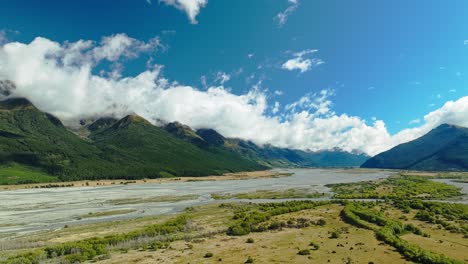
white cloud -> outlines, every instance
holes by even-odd
[[[199,13],[201,8],[205,7],[208,2],[208,0],[160,0],[160,2],[162,2],[166,4],[167,5],[173,6],[180,10],[184,11],[187,15],[189,19],[192,24],[196,24],[198,23],[196,19],[196,18]]]
[[[283,91],[279,90],[275,90],[274,93],[275,95],[279,96],[283,95]]]
[[[224,72],[217,72],[215,80],[215,82],[220,83],[218,84],[223,85],[231,79],[231,75]]]
[[[411,120],[409,123],[410,125],[413,124],[417,124],[421,123],[421,121],[418,117],[418,119]]]
[[[277,114],[279,112],[280,108],[280,103],[276,101],[274,104],[273,109],[272,107],[272,112],[273,114]]]
[[[283,11],[277,14],[274,18],[275,22],[277,23],[279,27],[282,27],[287,21],[290,15],[298,8],[299,4],[299,0],[288,0],[288,1],[290,4],[290,6]]]
[[[360,117],[334,113],[332,109],[333,104],[331,98],[334,93],[330,90],[324,90],[306,95],[282,108],[279,101],[269,105],[267,92],[259,87],[241,95],[233,94],[222,86],[210,87],[203,91],[168,80],[161,75],[162,66],[155,65],[135,76],[126,77],[110,75],[97,75],[93,73],[96,68],[95,60],[76,60],[77,54],[92,54],[94,49],[103,45],[96,45],[87,41],[61,44],[44,38],[36,38],[33,42],[26,44],[14,42],[0,47],[0,80],[8,79],[16,83],[17,88],[13,91],[13,95],[26,97],[42,110],[49,112],[69,122],[84,118],[108,115],[120,117],[132,112],[140,115],[154,123],[159,120],[178,121],[196,128],[214,128],[227,137],[236,137],[251,140],[259,144],[272,144],[276,146],[318,151],[326,149],[339,148],[349,151],[358,150],[372,155],[422,135],[438,125],[445,123],[468,126],[468,96],[455,101],[449,101],[440,108],[426,115],[418,127],[404,130],[393,136],[389,134],[382,120],[373,119],[370,124]],[[127,50],[118,49],[121,54],[127,54]]]
[[[6,34],[5,30],[0,30],[0,45],[2,45],[7,42]]]
[[[317,50],[313,50],[309,49],[310,50],[306,50],[299,52],[293,54],[293,58],[288,60],[282,64],[282,69],[290,71],[298,70],[302,73],[309,71],[312,67],[315,67],[320,65],[324,63],[325,62],[320,59],[314,58],[309,58],[305,57],[310,55],[317,52]]]

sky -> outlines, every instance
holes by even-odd
[[[257,143],[314,151],[338,148],[348,151],[357,151],[373,155],[423,135],[440,124],[447,123],[468,127],[468,26],[468,1],[404,0],[381,1],[363,0],[348,1],[328,0],[307,1],[301,0],[102,0],[62,1],[7,0],[0,2],[0,80],[11,80],[16,87],[2,85],[1,90],[9,89],[9,95],[27,97],[40,109],[56,115],[66,123],[75,124],[79,119],[113,115],[118,118],[133,112],[155,123],[178,121],[196,128],[214,128],[225,136],[243,138]]]

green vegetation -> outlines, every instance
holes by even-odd
[[[298,201],[287,201],[289,202],[275,203],[270,203],[247,206],[243,206],[236,208],[233,218],[236,221],[227,229],[227,234],[233,236],[240,236],[249,234],[251,232],[262,232],[268,230],[275,230],[287,226],[286,222],[273,221],[270,223],[267,222],[274,216],[310,209],[322,205],[331,203],[328,202]]]
[[[193,200],[198,198],[200,196],[196,195],[188,194],[189,195],[185,195],[163,196],[159,196],[144,198],[133,198],[119,199],[109,200],[110,203],[116,205],[125,205],[134,204],[147,203],[168,202],[175,202],[187,200]]]
[[[41,112],[25,99],[10,99],[0,102],[0,164],[16,163],[31,167],[37,168],[44,171],[43,177],[39,178],[37,174],[29,180],[45,182],[54,178],[44,178],[47,174],[54,176],[59,180],[64,181],[88,179],[130,179],[153,178],[172,176],[193,176],[220,175],[226,172],[249,171],[267,168],[234,152],[219,147],[213,146],[202,148],[178,138],[161,128],[152,125],[141,117],[135,116],[128,116],[118,121],[109,119],[105,122],[98,122],[99,126],[88,133],[89,137],[84,139],[71,132],[54,116]]]
[[[204,257],[205,258],[209,258],[213,257],[213,253],[209,252],[205,254]]]
[[[358,227],[373,230],[375,233],[377,238],[394,247],[404,256],[409,260],[419,263],[436,264],[453,264],[464,263],[461,261],[451,259],[443,255],[433,253],[423,249],[400,238],[401,235],[409,232],[418,235],[424,235],[424,233],[417,227],[413,225],[406,225],[396,220],[388,218],[378,212],[371,209],[374,204],[370,203],[366,204],[362,204],[354,202],[346,205],[341,214],[344,221]]]
[[[395,176],[384,180],[354,183],[336,184],[327,185],[335,193],[334,198],[339,199],[418,199],[422,198],[427,199],[441,199],[458,197],[462,195],[459,188],[448,184],[432,181],[424,177],[412,176]]]
[[[162,224],[158,224],[147,226],[142,229],[123,234],[110,235],[100,238],[93,238],[72,242],[67,242],[24,253],[9,257],[4,261],[0,262],[2,264],[25,263],[42,263],[42,260],[60,258],[69,263],[83,262],[108,253],[110,247],[117,248],[122,244],[132,244],[135,248],[143,247],[149,247],[154,250],[167,247],[168,243],[176,239],[175,235],[180,232],[187,231],[187,223],[188,219],[184,214]]]
[[[259,204],[253,203],[229,203],[189,208],[179,216],[154,224],[155,219],[149,219],[139,225],[121,233],[107,233],[108,226],[103,225],[99,232],[103,232],[102,236],[84,238],[71,227],[63,232],[74,237],[69,240],[54,236],[34,250],[19,247],[17,251],[0,254],[0,263],[72,263],[95,262],[118,255],[118,260],[122,263],[133,263],[142,257],[151,256],[182,263],[194,261],[194,256],[198,256],[199,262],[216,261],[233,262],[233,256],[248,263],[259,262],[263,263],[273,256],[283,259],[289,258],[297,262],[305,258],[315,261],[328,258],[335,262],[353,263],[357,259],[348,259],[349,253],[364,254],[358,258],[360,263],[370,263],[377,253],[389,252],[385,264],[394,258],[400,260],[398,253],[391,250],[391,246],[408,260],[417,263],[432,264],[463,263],[442,254],[457,258],[464,255],[454,251],[454,247],[463,248],[462,237],[458,234],[435,228],[414,220],[395,220],[403,214],[409,218],[418,217],[419,212],[427,211],[435,213],[435,219],[447,221],[458,227],[467,222],[466,215],[468,206],[457,204],[447,204],[417,200],[391,200],[393,201],[365,202],[337,201],[330,202],[298,201]],[[438,247],[442,240],[446,249],[433,253],[434,247],[425,247],[434,243]],[[243,239],[228,238],[234,236],[251,234]],[[86,234],[91,230],[95,230],[95,226],[81,231]],[[127,228],[138,223],[133,221],[125,224]],[[247,256],[257,253],[258,261]],[[320,225],[320,219],[325,219],[325,225]],[[117,229],[122,226],[115,224],[112,228]],[[172,249],[153,252],[159,249]],[[408,209],[411,214],[403,213]],[[59,243],[55,241],[70,241]],[[424,243],[417,243],[418,239]],[[131,254],[125,255],[131,250]]]
[[[310,242],[309,244],[310,248],[311,246],[313,250],[317,250],[320,249],[320,245],[319,244],[314,242]]]
[[[394,206],[400,209],[404,212],[408,212],[412,209],[418,210],[415,216],[416,219],[429,223],[438,225],[451,232],[465,234],[463,235],[468,235],[468,206],[463,204],[446,203],[428,202],[424,202],[420,200],[409,201],[399,200],[394,202]]]
[[[250,255],[244,263],[249,264],[247,263],[251,264],[249,263],[254,263],[255,260],[254,260]]]
[[[0,185],[26,184],[37,183],[45,183],[54,182],[58,181],[57,177],[51,176],[44,172],[39,169],[28,166],[22,165],[15,163],[9,163],[11,164],[0,166]]]
[[[330,237],[332,239],[336,239],[340,238],[341,234],[340,232],[336,230],[336,231],[331,232]]]
[[[233,194],[225,194],[217,193],[211,194],[211,198],[218,200],[223,200],[235,198],[240,199],[281,199],[304,198],[317,198],[326,196],[324,193],[311,192],[311,190],[306,188],[296,189],[292,188],[285,190],[258,190],[254,192],[241,193]]]

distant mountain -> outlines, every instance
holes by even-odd
[[[233,138],[226,138],[216,131],[212,129],[200,129],[196,131],[175,121],[164,126],[165,130],[180,138],[195,144],[203,148],[215,148],[219,150],[226,150],[237,153],[242,156],[265,166],[272,167],[358,167],[369,158],[367,155],[359,154],[354,154],[340,150],[334,150],[318,152],[310,152],[276,147],[269,145],[260,146],[250,141]]]
[[[468,170],[468,128],[445,124],[443,124],[421,137],[413,141],[399,145],[370,159],[361,166],[367,168],[378,168],[401,169],[441,171],[458,170]]]
[[[360,153],[352,153],[336,149],[335,150],[331,150],[316,152],[306,152],[302,154],[309,162],[317,164],[317,166],[322,167],[358,167],[364,163],[365,161],[369,159],[368,155]]]

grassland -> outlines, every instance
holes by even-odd
[[[204,181],[234,180],[245,180],[265,178],[270,178],[287,177],[293,175],[290,173],[283,173],[272,170],[264,170],[260,171],[243,172],[231,173],[226,173],[220,176],[216,175],[200,177],[172,177],[168,178],[146,179],[124,180],[125,179],[102,180],[93,180],[67,181],[59,182],[56,177],[53,182],[41,183],[25,183],[21,184],[17,182],[10,185],[6,185],[0,186],[0,190],[34,189],[40,188],[63,187],[98,187],[119,185],[138,184],[155,184],[171,182],[181,182]],[[29,171],[24,170],[25,173]]]
[[[397,175],[383,180],[340,184],[333,184],[327,185],[335,193],[334,198],[341,199],[422,199],[439,199],[456,198],[462,196],[460,189],[454,186],[429,180],[432,178],[426,176],[424,177],[404,175]]]
[[[95,224],[87,226],[73,226],[57,231],[31,235],[21,241],[17,240],[8,241],[9,248],[0,246],[0,264],[21,263],[74,263],[91,262],[108,264],[115,263],[341,263],[400,263],[455,264],[468,262],[466,251],[468,247],[468,205],[443,203],[418,199],[420,193],[410,184],[405,188],[385,190],[386,200],[361,202],[341,200],[327,201],[294,201],[271,203],[219,203],[187,208],[184,212],[174,215]],[[423,180],[421,190],[425,193],[441,195],[453,194],[446,184],[438,185],[444,192],[431,193]],[[397,183],[408,181],[416,181],[412,178],[397,178]],[[383,180],[372,183],[380,188]],[[411,199],[400,199],[407,196]]]
[[[51,176],[44,172],[39,169],[27,166],[14,163],[11,164],[0,166],[0,185],[28,184],[35,183],[49,183],[58,181],[58,177]]]
[[[325,193],[318,193],[306,188],[293,188],[285,190],[259,190],[252,192],[238,193],[234,194],[226,193],[215,193],[210,196],[216,200],[223,200],[235,198],[238,199],[282,199],[305,198],[316,198],[325,197]]]

